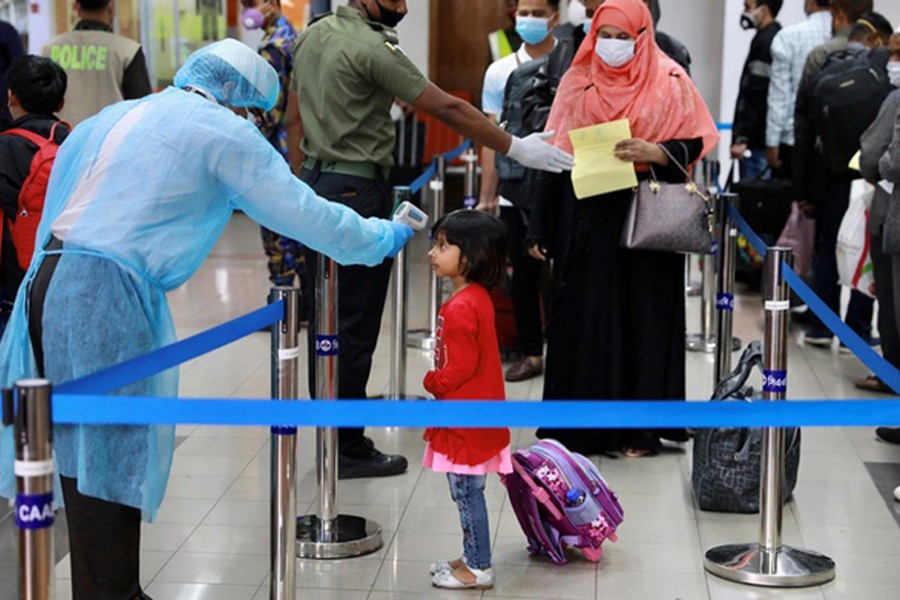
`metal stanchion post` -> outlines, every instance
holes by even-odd
[[[464,187],[464,207],[468,209],[472,209],[476,207],[478,203],[477,163],[478,157],[475,148],[470,148],[461,156],[465,164]]]
[[[703,256],[702,275],[701,308],[701,324],[700,333],[688,334],[686,341],[686,349],[693,352],[702,352],[708,354],[714,353],[716,348],[716,340],[713,336],[714,323],[715,289],[715,257],[711,255]]]
[[[700,333],[688,334],[686,340],[686,349],[693,352],[702,352],[710,355],[716,351],[716,339],[714,335],[715,326],[716,278],[716,266],[717,242],[714,242],[713,254],[702,256],[701,305],[701,314]],[[703,161],[703,168],[704,180],[703,187],[709,191],[709,162]]]
[[[785,462],[785,429],[769,427],[764,430],[760,494],[761,525],[758,543],[727,545],[714,548],[706,553],[705,566],[708,571],[725,579],[746,584],[773,587],[806,587],[824,584],[835,577],[835,563],[831,558],[813,551],[790,547],[782,543],[782,529]],[[785,248],[769,248],[766,260],[766,321],[764,371],[764,401],[783,401],[786,395],[787,385],[787,357],[789,290],[782,274],[783,264],[792,262],[792,250]]]
[[[694,334],[688,334],[686,338],[686,349],[693,352],[700,352],[708,354],[714,354],[717,348],[716,327],[716,317],[717,257],[721,250],[718,240],[715,240],[713,250],[713,254],[703,256],[702,277],[701,312],[701,332]],[[713,198],[713,204],[716,215],[716,222],[721,224],[722,215],[719,214],[719,194],[713,189],[707,189]],[[732,339],[732,348],[737,351],[740,347],[740,341]],[[705,173],[709,173],[708,169],[704,169]]]
[[[388,392],[379,398],[394,400],[419,400],[425,397],[407,394],[407,351],[408,311],[408,269],[407,248],[403,247],[394,259],[391,297],[392,295],[392,306],[391,357]],[[394,207],[398,206],[404,202],[411,201],[411,191],[409,187],[399,186],[393,189]]]
[[[398,159],[398,166],[406,166],[406,134],[407,136],[406,128],[407,116],[402,111],[398,123],[398,139],[397,143]]]
[[[685,291],[688,297],[695,297],[701,295],[702,291],[702,285],[700,282],[691,280],[692,272],[692,262],[697,255],[687,255],[685,263]]]
[[[376,523],[361,517],[339,514],[337,504],[338,458],[338,431],[336,427],[317,428],[317,471],[320,499],[320,514],[301,517],[297,523],[297,556],[302,558],[333,559],[356,557],[374,552],[382,546],[381,527]],[[316,290],[316,395],[319,402],[338,399],[338,274],[337,265],[332,259],[320,254],[318,258],[318,278]]]
[[[688,255],[686,262],[685,277],[685,291],[687,296],[692,297],[703,296],[705,289],[702,281],[691,281],[692,271],[692,262],[696,256],[701,262],[701,268],[707,258],[703,255]],[[701,162],[701,168],[699,171],[702,176],[702,182],[696,182],[704,187],[702,188],[709,191],[712,187],[712,183],[713,179],[712,174],[711,164],[709,160],[705,158]],[[705,276],[705,271],[701,271],[701,276]],[[707,332],[711,335],[711,331]]]
[[[430,350],[434,348],[435,344],[438,315],[440,307],[443,301],[442,292],[442,280],[433,270],[429,270],[429,283],[427,301],[428,315],[428,325],[426,329],[410,331],[407,337],[407,345],[424,350]],[[436,222],[444,215],[445,205],[444,193],[445,187],[446,161],[443,155],[438,155],[436,159],[437,167],[435,176],[429,183],[432,199],[432,219]]]
[[[3,390],[3,420],[6,425],[14,424],[15,454],[14,472],[16,477],[15,522],[19,532],[19,599],[24,600],[51,600],[54,596],[54,558],[53,527],[55,516],[53,501],[54,464],[51,413],[51,383],[45,379],[17,381],[14,390]]]
[[[735,277],[737,229],[729,218],[727,208],[737,197],[732,194],[722,194],[719,198],[719,219],[720,223],[718,255],[719,263],[717,282],[716,308],[718,312],[717,332],[716,339],[735,339],[735,345],[740,347],[741,341],[733,337],[734,285]],[[718,344],[716,350],[714,387],[730,373],[732,366],[732,353],[734,346],[730,347],[726,344]]]
[[[271,534],[270,555],[270,600],[293,600],[296,596],[296,567],[295,558],[296,536],[296,491],[297,427],[271,427],[271,492],[270,521]],[[300,353],[299,324],[300,289],[285,287],[277,287],[270,290],[269,303],[285,301],[285,316],[272,326],[271,393],[273,400],[283,401],[296,400],[299,395],[299,357]]]

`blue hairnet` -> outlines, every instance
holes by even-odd
[[[177,72],[174,79],[174,86],[181,88],[191,85],[209,93],[223,105],[246,108],[254,107],[269,111],[275,106],[280,92],[280,86],[276,71],[253,50],[244,44],[232,39],[226,39],[201,48],[190,55],[185,63]]]

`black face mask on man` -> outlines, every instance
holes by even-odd
[[[762,7],[759,7],[752,11],[742,13],[740,19],[740,25],[742,29],[747,30],[753,29],[758,27],[759,19],[759,14]]]
[[[392,10],[385,7],[380,0],[375,0],[380,10],[381,14],[380,22],[384,25],[391,28],[396,27],[399,23],[405,17],[405,13],[401,13],[397,11]]]

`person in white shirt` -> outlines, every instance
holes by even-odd
[[[543,338],[540,305],[539,285],[541,264],[525,254],[524,237],[527,226],[527,213],[498,195],[499,176],[495,164],[495,152],[485,146],[482,151],[482,177],[479,202],[476,208],[493,215],[500,215],[507,225],[509,236],[509,252],[514,269],[512,298],[518,335],[517,346],[523,358],[508,369],[506,376],[508,381],[521,381],[540,374],[543,370]],[[519,0],[516,13],[516,30],[524,42],[517,52],[491,63],[485,74],[482,97],[482,110],[491,118],[498,120],[503,110],[504,94],[509,77],[519,66],[549,54],[557,43],[552,31],[559,23],[559,0]],[[534,261],[534,266],[519,265],[524,261]]]
[[[830,39],[832,35],[832,18],[830,10],[830,0],[805,0],[805,11],[808,17],[805,21],[783,28],[774,38],[771,48],[772,59],[771,78],[769,87],[766,135],[767,161],[772,168],[781,168],[785,177],[790,177],[790,161],[794,140],[794,110],[799,87],[808,55],[813,49]]]

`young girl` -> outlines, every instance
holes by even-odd
[[[432,231],[433,246],[428,256],[436,275],[451,279],[454,292],[439,312],[434,368],[425,376],[424,387],[439,400],[505,400],[505,394],[493,306],[487,290],[500,284],[506,266],[505,229],[499,220],[479,211],[464,210],[451,213],[436,223]],[[494,472],[503,474],[512,472],[509,429],[477,429],[429,428],[423,437],[428,441],[422,465],[436,472],[447,473],[452,498],[458,506],[463,533],[463,554],[461,558],[432,565],[433,586],[451,589],[489,589],[493,587],[494,575],[492,567],[488,516],[484,493],[486,474]]]

